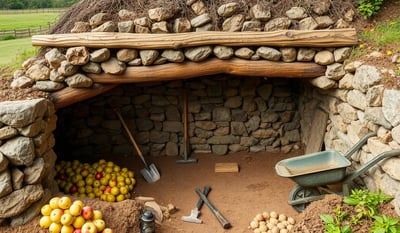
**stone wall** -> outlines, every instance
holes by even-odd
[[[68,159],[72,157],[87,158],[95,156],[99,157],[109,154],[133,154],[132,146],[128,140],[121,125],[112,109],[116,107],[120,108],[123,115],[140,147],[145,154],[175,156],[182,154],[181,146],[183,142],[182,103],[184,91],[188,94],[188,107],[189,137],[191,150],[195,153],[209,153],[224,154],[241,151],[254,152],[264,151],[273,152],[287,152],[298,149],[301,145],[300,130],[300,119],[296,101],[299,97],[301,86],[298,80],[267,79],[250,77],[238,77],[227,75],[195,78],[187,81],[174,81],[157,84],[133,84],[125,85],[103,95],[58,111],[59,123],[55,132],[57,136],[57,154]]]
[[[0,102],[0,207],[0,223],[9,220],[11,226],[22,225],[29,221],[39,213],[42,205],[49,200],[52,195],[58,192],[57,184],[54,179],[55,174],[54,165],[57,157],[53,149],[55,142],[52,132],[56,127],[56,116],[52,102],[45,99],[35,99],[33,100],[11,101]]]
[[[326,150],[334,150],[344,153],[360,139],[364,135],[369,132],[376,132],[377,136],[369,139],[364,147],[352,156],[353,165],[355,169],[359,168],[376,156],[383,152],[400,148],[400,115],[398,114],[400,110],[400,91],[396,90],[386,89],[383,84],[386,77],[396,78],[396,73],[392,70],[386,68],[369,65],[360,61],[357,61],[346,64],[343,68],[344,72],[342,77],[338,79],[337,83],[331,88],[317,89],[319,88],[310,89],[304,93],[304,105],[299,105],[308,107],[301,108],[300,112],[310,115],[310,106],[318,106],[326,110],[329,114],[329,120],[324,141]],[[400,176],[398,170],[400,166],[400,158],[397,156],[380,162],[370,169],[362,177],[368,188],[373,191],[380,189],[385,193],[395,197],[394,203],[397,213],[400,214]],[[375,52],[368,56],[382,57],[382,54]]]

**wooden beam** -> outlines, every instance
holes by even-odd
[[[117,84],[110,84],[106,85],[100,84],[94,84],[92,88],[73,88],[67,87],[56,92],[50,94],[51,99],[54,104],[56,110],[73,104],[84,100],[89,99],[98,95],[106,92],[118,86]]]
[[[264,60],[251,61],[236,58],[228,60],[222,60],[214,58],[199,62],[169,63],[168,64],[151,66],[136,66],[128,67],[124,73],[119,75],[103,74],[86,74],[97,83],[130,83],[153,82],[176,80],[194,78],[203,76],[219,74],[223,73],[241,76],[248,76],[278,78],[276,77],[287,78],[313,78],[325,75],[326,67],[314,63],[298,62],[285,63],[283,62],[275,62]]]
[[[84,46],[92,48],[126,48],[149,49],[177,49],[187,47],[210,45],[221,45],[237,47],[248,46],[266,46],[289,47],[340,47],[356,45],[358,42],[355,29],[352,28],[348,29],[310,30],[287,30],[267,32],[231,32],[213,31],[180,33],[168,33],[162,34],[140,33],[94,32],[84,33],[54,34],[48,35],[34,35],[32,38],[32,45],[37,46],[60,47],[65,47]]]

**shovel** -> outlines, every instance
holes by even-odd
[[[130,140],[138,154],[145,166],[140,172],[144,178],[147,182],[152,183],[160,179],[160,175],[155,165],[153,164],[148,165],[144,158],[142,153],[136,142],[122,116],[118,110],[114,109],[115,112],[123,126]]]

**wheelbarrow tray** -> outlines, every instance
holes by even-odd
[[[335,151],[328,151],[318,152],[301,156],[286,159],[282,160],[275,165],[275,170],[279,176],[290,178],[299,185],[303,187],[314,187],[337,183],[344,179],[346,175],[346,168],[350,166],[351,162],[339,153]]]

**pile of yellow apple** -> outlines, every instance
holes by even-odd
[[[98,199],[109,202],[117,202],[122,201],[131,197],[131,192],[133,189],[136,182],[134,176],[134,172],[125,167],[122,168],[111,161],[107,161],[102,159],[92,164],[86,163],[82,163],[77,160],[69,161],[62,161],[56,164],[55,168],[57,173],[56,178],[55,178],[60,190],[67,194],[78,197],[87,197],[95,199]]]
[[[115,233],[111,228],[106,228],[106,224],[103,218],[101,210],[95,210],[90,206],[85,206],[81,200],[72,201],[68,196],[64,196],[62,197],[54,197],[50,199],[49,203],[41,207],[41,212],[42,216],[39,221],[40,227],[48,229],[50,233]]]

